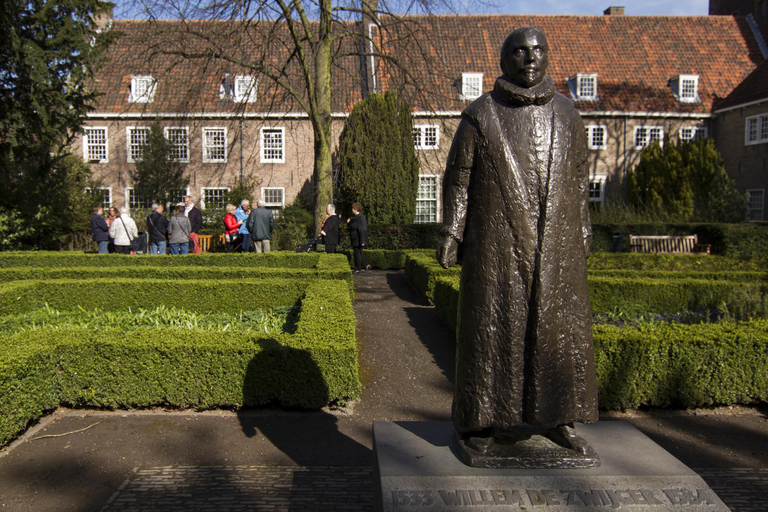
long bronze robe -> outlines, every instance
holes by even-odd
[[[463,256],[457,339],[457,373],[452,416],[457,433],[467,433],[489,428],[511,428],[524,424],[549,428],[574,421],[593,422],[597,420],[597,399],[586,266],[591,236],[588,207],[587,139],[584,125],[571,100],[555,92],[551,78],[527,90],[500,76],[492,93],[487,93],[466,108],[452,145],[443,182],[444,232],[460,241]]]

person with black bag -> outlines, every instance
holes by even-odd
[[[133,250],[132,246],[138,235],[138,229],[133,219],[129,216],[127,208],[124,207],[120,208],[120,216],[113,221],[109,231],[110,237],[114,240],[115,252],[119,254],[131,254]]]
[[[321,229],[320,233],[322,242],[325,246],[326,253],[336,253],[336,248],[340,241],[339,226],[339,218],[335,212],[335,205],[329,203],[326,208],[327,215],[321,225]]]
[[[156,203],[152,205],[152,212],[147,218],[147,226],[149,234],[150,245],[149,247],[151,255],[166,255],[166,248],[169,220],[163,215],[164,209],[164,205]]]

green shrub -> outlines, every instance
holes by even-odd
[[[275,404],[283,407],[320,408],[330,403],[359,397],[360,383],[358,378],[354,312],[346,284],[324,281],[307,286],[295,332],[275,335],[260,334],[252,330],[211,331],[202,329],[168,328],[130,330],[69,327],[29,330],[12,335],[0,334],[0,445],[4,445],[46,410],[61,404],[79,407],[142,407],[157,406],[209,408]]]
[[[630,327],[594,326],[595,354],[601,408],[608,409],[636,408],[642,406],[667,407],[693,407],[755,402],[768,399],[768,322],[760,320],[744,323],[724,323],[691,325],[663,324],[640,328]]]
[[[435,251],[429,250],[424,250],[420,251],[409,251],[406,256],[405,273],[411,283],[432,302],[436,278],[443,276],[450,276],[460,274],[460,267],[455,267],[448,269],[444,269],[438,262],[436,258]]]
[[[406,259],[406,255],[405,251],[393,250],[364,250],[364,256],[367,261],[373,268],[383,270],[399,270],[404,268]],[[351,250],[343,250],[338,253],[345,255],[348,260],[348,264],[351,268],[353,264],[353,255]]]
[[[592,253],[587,262],[588,271],[611,270],[675,271],[682,272],[720,272],[743,271],[766,272],[766,267],[763,262],[756,260],[742,260],[731,257],[717,256],[687,255],[657,254],[625,253]]]

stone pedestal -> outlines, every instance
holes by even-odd
[[[467,467],[459,458],[452,424],[448,422],[374,422],[375,480],[374,502],[378,511],[466,511],[489,510],[496,511],[539,510],[543,512],[621,510],[636,512],[659,512],[673,510],[719,512],[729,511],[702,478],[628,423],[619,421],[606,421],[590,425],[576,425],[577,433],[591,445],[600,457],[601,465],[595,468],[581,469],[484,469]]]

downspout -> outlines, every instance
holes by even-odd
[[[244,185],[244,153],[243,149],[244,127],[244,121],[242,115],[240,118],[240,188],[242,189]]]

